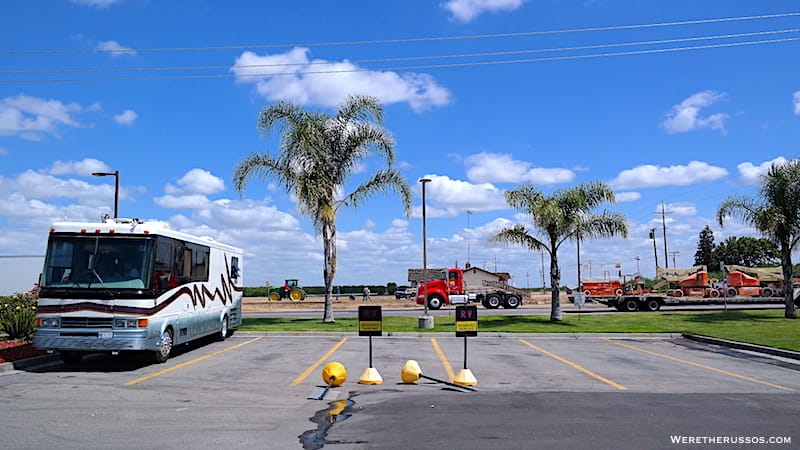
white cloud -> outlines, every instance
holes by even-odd
[[[121,113],[113,116],[114,121],[119,124],[125,126],[129,126],[133,124],[138,118],[138,114],[133,110],[125,110]]]
[[[134,55],[138,52],[128,47],[123,46],[116,41],[112,40],[108,41],[101,41],[96,45],[95,50],[110,53],[112,58],[127,55],[127,56]]]
[[[681,202],[677,203],[668,204],[664,205],[664,209],[666,213],[678,216],[693,216],[697,214],[697,209],[695,205],[691,203],[685,202]],[[663,205],[659,203],[654,210],[660,213],[662,206]]]
[[[638,192],[628,191],[626,192],[621,192],[615,193],[615,200],[617,203],[626,202],[631,202],[639,200],[641,198],[641,194]]]
[[[654,165],[643,165],[630,169],[624,170],[614,179],[609,183],[613,189],[632,189],[646,187],[677,186],[683,186],[703,182],[712,181],[726,176],[728,172],[724,168],[712,166],[704,162],[692,161],[687,165],[675,165],[667,167],[662,167]]]
[[[673,106],[672,110],[661,125],[664,130],[670,134],[681,133],[690,131],[701,128],[708,128],[725,132],[724,121],[730,116],[722,113],[711,114],[705,117],[700,117],[700,110],[710,106],[726,97],[726,94],[708,90],[695,94],[685,99],[680,103]]]
[[[14,97],[6,97],[0,101],[0,135],[17,135],[24,139],[31,140],[41,140],[45,134],[49,134],[58,137],[57,126],[62,125],[79,128],[81,124],[72,116],[85,110],[78,103],[70,103],[66,104],[56,100],[39,98],[20,94]]]
[[[516,160],[510,155],[483,152],[466,157],[464,161],[467,168],[467,176],[470,181],[478,183],[500,182],[507,183],[529,182],[541,185],[571,182],[575,175],[572,170],[560,168],[544,168],[534,167],[528,162]]]
[[[447,105],[450,101],[452,93],[438,83],[428,74],[406,73],[367,70],[347,61],[337,62],[308,59],[309,49],[296,47],[286,53],[261,56],[249,51],[244,52],[237,58],[234,66],[230,69],[235,75],[238,82],[255,84],[257,92],[270,101],[283,100],[306,105],[319,105],[325,107],[333,107],[341,103],[350,95],[368,95],[378,97],[383,104],[407,102],[413,110],[418,112],[432,107]]]
[[[178,186],[167,184],[164,191],[168,194],[199,194],[206,195],[216,193],[224,190],[224,181],[220,178],[203,169],[195,168],[190,170],[181,178],[176,182]]]
[[[793,93],[794,113],[796,115],[800,115],[800,91]]]
[[[9,154],[9,151],[7,149],[0,147],[0,156],[4,156]]]
[[[465,210],[478,211],[502,210],[508,208],[502,191],[489,183],[474,184],[466,181],[452,179],[446,176],[438,175],[427,175],[423,178],[432,179],[426,186],[426,196],[427,202],[426,213],[442,216],[455,216],[462,214]],[[416,207],[412,214],[417,217],[422,214]]]
[[[773,164],[781,165],[787,161],[784,157],[780,156],[772,160],[764,162],[757,166],[750,162],[746,162],[736,165],[740,175],[740,180],[743,184],[750,185],[755,185],[759,183],[761,175],[765,174]]]
[[[455,20],[463,23],[467,23],[471,21],[481,14],[485,12],[512,11],[521,7],[525,0],[449,0],[441,5],[445,9],[449,11]]]
[[[207,207],[210,202],[206,196],[197,194],[185,195],[175,195],[170,194],[154,198],[154,202],[161,207],[172,209],[198,209]]]
[[[118,3],[122,0],[71,0],[72,2],[77,4],[92,7],[101,8],[106,8],[116,3]]]
[[[89,176],[95,172],[111,172],[110,168],[103,162],[92,158],[86,158],[80,161],[69,161],[63,162],[59,160],[55,161],[46,172],[52,175],[58,175],[73,174],[81,176]]]

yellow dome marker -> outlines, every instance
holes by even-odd
[[[423,374],[419,365],[416,360],[408,360],[401,370],[401,378],[404,384],[411,384],[422,378],[430,380],[463,390],[464,389],[471,391],[478,391],[466,384],[457,384],[427,376]],[[478,383],[476,380],[473,385]]]
[[[461,386],[474,386],[478,384],[477,380],[472,373],[470,369],[464,367],[457,375],[452,382]]]
[[[321,374],[323,380],[326,384],[325,390],[316,390],[311,393],[308,398],[310,399],[323,400],[331,387],[336,387],[341,385],[347,380],[347,373],[345,368],[340,362],[331,362],[324,367]]]
[[[368,367],[362,374],[357,383],[362,384],[374,385],[381,384],[383,381],[382,377],[376,369],[372,367]]]

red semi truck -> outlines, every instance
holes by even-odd
[[[520,293],[511,291],[509,286],[467,286],[464,279],[463,271],[458,268],[449,268],[441,272],[441,278],[420,283],[417,288],[416,303],[422,305],[427,301],[428,309],[439,310],[443,305],[452,304],[465,304],[471,302],[479,302],[488,309],[495,309],[501,306],[505,308],[518,308],[522,303],[522,297]]]

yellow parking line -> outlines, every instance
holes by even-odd
[[[578,370],[589,376],[620,390],[627,390],[627,388],[619,384],[586,369],[579,365],[563,358],[546,350],[528,342],[522,339],[517,339],[522,343],[549,356]]]
[[[125,384],[128,385],[134,385],[139,383],[159,376],[173,371],[220,354],[232,350],[239,348],[243,346],[261,339],[263,337],[258,337],[251,340],[214,352],[191,360],[185,362],[140,378],[131,381]]]
[[[455,375],[453,370],[446,357],[440,348],[435,338],[431,338],[431,342],[444,367],[449,379],[451,382],[455,379]]]
[[[779,389],[789,391],[796,391],[794,389],[763,381],[750,377],[734,373],[702,364],[667,355],[654,352],[630,345],[621,343],[610,339],[604,339],[606,342],[643,353],[682,363],[696,367],[705,369],[732,377],[756,383],[765,385]]]
[[[290,385],[295,386],[302,382],[306,377],[321,364],[327,359],[347,341],[347,337],[343,338],[314,364],[307,369],[293,381]]]

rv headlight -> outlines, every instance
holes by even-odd
[[[41,318],[40,321],[40,327],[45,328],[59,328],[60,322],[59,318],[55,317],[51,318]]]
[[[124,319],[115,319],[114,322],[114,328],[124,328],[126,325],[126,320]]]
[[[138,319],[127,319],[127,327],[132,328],[136,328],[138,325]]]

